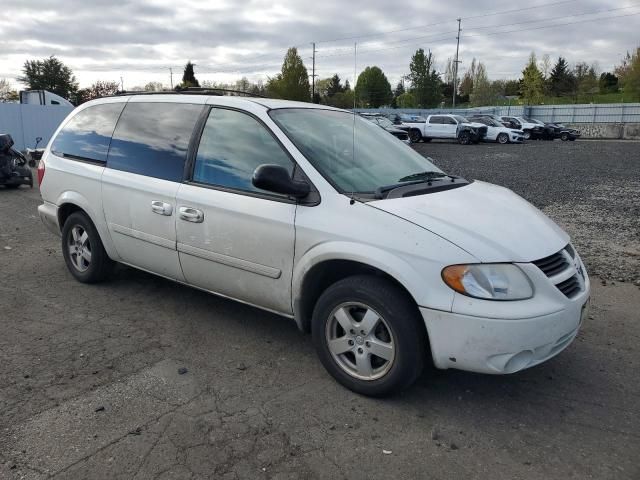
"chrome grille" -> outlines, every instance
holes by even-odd
[[[565,270],[570,266],[564,255],[562,250],[554,254],[539,260],[532,262],[549,277],[551,277]]]

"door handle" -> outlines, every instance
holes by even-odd
[[[153,200],[151,203],[151,208],[153,212],[161,215],[170,216],[172,215],[173,209],[172,205],[161,201]]]
[[[202,223],[204,220],[204,214],[201,210],[190,207],[179,207],[179,217],[183,220],[188,221],[194,223]]]

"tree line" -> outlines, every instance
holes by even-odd
[[[181,81],[175,88],[199,87],[234,90],[275,98],[320,103],[342,108],[362,107],[429,108],[450,104],[455,84],[457,103],[475,106],[492,105],[505,98],[518,98],[520,103],[533,105],[542,103],[551,97],[575,102],[598,93],[615,93],[623,89],[626,98],[640,101],[640,47],[633,53],[628,52],[620,64],[611,72],[599,72],[597,65],[579,62],[572,66],[561,56],[552,64],[550,57],[544,54],[540,62],[532,51],[519,79],[490,80],[485,64],[474,58],[458,82],[454,81],[454,62],[448,58],[443,73],[436,70],[436,61],[432,52],[419,48],[412,56],[406,73],[393,89],[386,75],[380,67],[373,65],[365,67],[358,76],[353,89],[348,80],[343,83],[338,74],[316,81],[314,98],[307,69],[296,48],[292,47],[286,52],[280,72],[265,81],[251,82],[245,77],[233,83],[200,82],[196,77],[194,64],[190,61],[185,64]],[[26,60],[19,80],[30,89],[44,89],[60,95],[77,105],[92,99],[114,94],[120,91],[121,85],[114,81],[98,81],[85,88],[80,88],[71,69],[54,56],[40,60]],[[17,93],[5,79],[0,79],[0,101],[16,101]],[[170,90],[159,82],[149,82],[130,90],[159,91]]]

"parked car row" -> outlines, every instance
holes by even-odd
[[[580,136],[580,131],[570,128],[558,123],[546,123],[526,117],[506,116],[500,116],[492,114],[475,114],[468,117],[452,114],[438,114],[422,116],[403,113],[377,114],[362,114],[362,116],[377,124],[406,143],[427,142],[433,139],[455,139],[461,144],[466,145],[483,141],[505,144],[510,143],[521,143],[526,140],[553,140],[558,138],[564,141],[573,141]]]

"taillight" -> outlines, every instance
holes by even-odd
[[[43,180],[45,173],[45,164],[43,159],[41,159],[38,164],[37,173],[38,185],[40,186]]]

